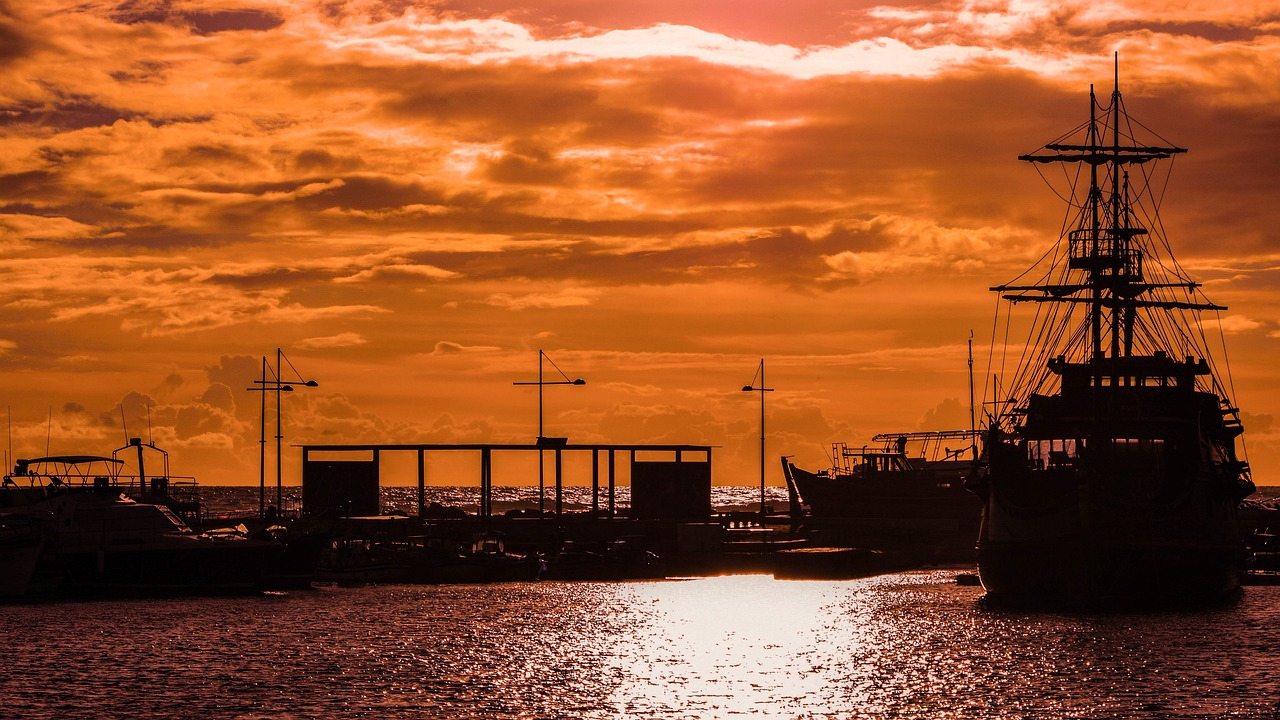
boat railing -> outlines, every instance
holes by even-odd
[[[849,472],[850,468],[850,454],[847,448],[847,444],[842,442],[837,442],[832,445],[833,450],[832,455],[833,467],[833,471],[845,473]]]
[[[38,470],[4,476],[4,486],[38,492],[37,498],[67,491],[92,491],[118,493],[134,501],[167,506],[188,524],[198,524],[203,518],[203,510],[196,478],[189,476],[140,476],[107,472],[81,471],[63,467],[60,471]]]
[[[877,472],[889,470],[902,470],[911,468],[910,462],[904,453],[893,449],[876,449],[865,446],[850,451],[845,443],[833,443],[833,466],[829,473],[831,476],[852,474],[866,472]]]
[[[196,494],[197,480],[190,476],[161,476],[143,477],[119,474],[98,474],[94,473],[82,474],[29,473],[27,474],[6,476],[5,482],[20,485],[25,481],[28,486],[87,488],[117,490],[130,497],[139,496],[188,496]]]
[[[1145,230],[1134,228],[1084,228],[1071,231],[1068,236],[1070,267],[1080,269],[1099,270],[1108,269],[1116,271],[1119,276],[1131,279],[1140,279],[1142,275],[1142,251],[1129,245],[1129,238],[1136,234],[1145,234]]]
[[[916,431],[878,434],[871,439],[884,445],[881,454],[896,454],[928,463],[958,459],[966,453],[975,453],[979,430],[953,430],[951,431]],[[969,443],[954,450],[944,445],[945,440],[965,440]],[[908,452],[909,447],[915,448],[918,452]]]

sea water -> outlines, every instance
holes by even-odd
[[[260,502],[263,506],[275,504],[278,493],[283,508],[292,511],[302,506],[302,491],[300,486],[285,486],[279,489],[272,485],[264,488],[257,486],[201,486],[200,498],[209,513],[249,514],[258,512]],[[533,510],[542,507],[549,512],[555,511],[555,486],[549,483],[541,489],[537,486],[495,486],[492,490],[492,506],[494,514],[501,514],[510,510]],[[713,509],[720,512],[737,511],[758,511],[761,504],[761,487],[715,486],[712,490],[711,502]],[[426,486],[423,490],[423,505],[436,503],[474,513],[479,509],[479,488],[472,486]],[[602,486],[597,492],[588,486],[567,486],[562,487],[562,510],[566,512],[584,512],[595,508],[606,513],[609,506],[608,488]],[[384,486],[380,488],[381,512],[416,515],[419,500],[417,486]],[[764,493],[764,503],[778,512],[786,512],[789,501],[786,488],[767,486]],[[614,490],[614,506],[617,511],[630,507],[630,487],[621,484]]]
[[[328,587],[259,597],[10,604],[1,606],[0,716],[19,718],[981,718],[1273,718],[1280,692],[1274,673],[1280,640],[1280,587],[1247,587],[1236,601],[1209,611],[1143,614],[1075,614],[1008,612],[986,606],[980,588],[956,585],[953,570],[927,570],[845,581],[784,581],[758,575],[616,583],[537,582],[478,585]]]
[[[1251,586],[1222,607],[1192,612],[1068,614],[1007,611],[987,605],[981,588],[956,584],[957,569],[934,569],[846,581],[791,581],[751,575],[617,583],[532,582],[473,585],[333,587],[251,597],[146,600],[32,602],[0,605],[0,718],[315,718],[1088,718],[1245,718],[1269,720],[1280,717],[1280,684],[1275,677],[1280,646],[1280,586]],[[256,511],[260,488],[204,489],[211,511]],[[712,502],[719,510],[759,507],[759,488],[717,488]],[[417,488],[383,488],[383,506],[413,512]],[[512,507],[537,507],[537,487],[498,490]],[[465,506],[470,489],[429,489],[429,500]],[[566,489],[576,507],[591,507],[590,488]],[[784,509],[786,496],[772,487],[766,501]]]

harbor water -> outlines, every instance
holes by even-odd
[[[1013,611],[988,605],[980,588],[955,583],[957,573],[972,568],[945,568],[842,581],[798,581],[751,575],[622,582],[536,582],[487,584],[332,586],[259,596],[108,601],[43,601],[0,604],[0,718],[220,718],[288,720],[362,718],[1007,718],[1011,719],[1280,718],[1280,683],[1273,674],[1280,641],[1280,586],[1251,586],[1225,605],[1200,611],[1090,614]],[[211,513],[257,510],[259,488],[203,488]],[[712,503],[719,511],[759,507],[759,488],[716,488]],[[536,488],[496,488],[496,509],[537,507]],[[413,512],[417,488],[383,488],[383,508]],[[428,488],[428,501],[466,507],[468,489]],[[566,491],[566,509],[591,507],[590,488]],[[772,487],[767,502],[783,509],[786,496]]]
[[[1070,615],[999,611],[984,606],[981,589],[957,585],[952,570],[930,570],[845,581],[782,581],[755,575],[618,583],[513,583],[482,585],[328,587],[263,597],[1,605],[4,718],[733,718],[1272,718],[1280,693],[1273,671],[1280,635],[1280,587],[1248,587],[1236,602],[1212,610],[1182,613]]]
[[[199,493],[209,513],[256,514],[260,502],[275,504],[277,492],[274,486],[261,489],[257,486],[202,486]],[[757,487],[713,486],[711,500],[713,509],[719,512],[760,510],[761,490]],[[479,489],[474,486],[426,486],[424,490],[424,504],[437,503],[475,514],[479,506]],[[494,486],[492,492],[493,512],[498,515],[511,510],[535,510],[540,506],[539,487],[535,486]],[[564,486],[562,493],[562,509],[566,512],[585,512],[597,507],[602,511],[608,511],[608,488],[602,487],[593,499],[592,487]],[[384,513],[416,514],[418,501],[417,486],[382,486],[380,490],[380,503]],[[787,488],[768,486],[765,492],[765,504],[785,513],[788,506]],[[283,509],[293,510],[301,507],[302,494],[300,486],[284,486],[280,491]],[[630,488],[624,485],[616,487],[614,501],[616,509],[628,508],[630,504]],[[555,487],[549,483],[542,491],[541,503],[548,512],[555,508]]]

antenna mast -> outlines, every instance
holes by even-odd
[[[968,364],[969,384],[970,406],[970,415],[971,419],[970,438],[971,442],[976,451],[976,415],[974,393],[973,358],[973,330],[971,329],[968,341]]]

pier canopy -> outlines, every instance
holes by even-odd
[[[495,454],[537,454],[540,464],[547,453],[554,455],[554,516],[563,515],[564,458],[566,454],[589,454],[591,458],[592,517],[616,516],[615,492],[619,452],[627,459],[631,490],[631,516],[653,519],[700,519],[710,515],[711,462],[712,446],[677,444],[571,444],[562,438],[542,438],[535,444],[454,443],[302,445],[303,512],[307,514],[334,514],[342,516],[375,515],[380,513],[380,481],[383,458],[390,453],[414,453],[417,460],[418,514],[426,510],[427,458],[429,454],[467,452],[479,454],[479,516],[489,517],[493,515],[492,496]],[[539,486],[539,517],[547,514],[544,505],[545,487]],[[607,507],[601,508],[602,472],[605,482]]]

